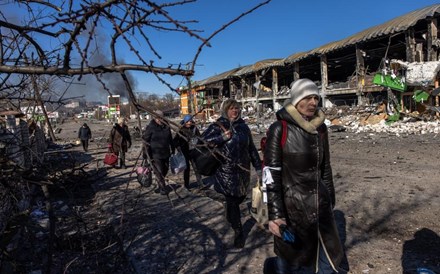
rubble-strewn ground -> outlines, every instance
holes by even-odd
[[[106,137],[112,125],[88,121],[95,138],[88,153],[82,153],[81,147],[73,147],[61,152],[51,154],[53,166],[69,163],[75,159],[81,168],[72,173],[57,187],[51,186],[51,197],[57,222],[53,250],[52,273],[262,273],[263,262],[266,257],[273,256],[271,236],[257,226],[248,213],[249,197],[243,207],[243,221],[247,237],[245,248],[236,250],[232,245],[232,232],[224,219],[221,199],[211,189],[187,191],[183,186],[181,175],[169,175],[169,184],[175,189],[168,197],[153,193],[154,187],[142,188],[131,173],[140,151],[140,140],[136,138],[128,157],[128,168],[123,170],[105,167],[102,162],[106,148]],[[440,136],[434,133],[420,134],[354,132],[330,132],[331,152],[337,198],[336,215],[347,252],[348,265],[351,273],[416,273],[416,267],[426,267],[440,274],[440,172],[439,168]],[[33,210],[33,221],[29,228],[39,228],[40,232],[34,235],[23,232],[28,238],[20,244],[22,249],[2,265],[2,274],[14,269],[13,262],[23,267],[16,271],[43,270],[40,263],[44,262],[45,244],[48,239],[45,207]],[[59,144],[73,142],[82,121],[76,122],[68,121],[60,125]],[[263,135],[255,135],[255,142]]]

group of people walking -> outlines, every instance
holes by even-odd
[[[215,190],[223,195],[225,200],[225,216],[234,233],[234,246],[239,249],[245,246],[245,238],[241,221],[240,205],[245,199],[249,190],[252,165],[258,177],[263,177],[267,191],[267,203],[269,215],[268,229],[274,236],[274,251],[277,256],[266,260],[264,266],[264,273],[347,273],[339,267],[345,254],[338,232],[333,211],[336,202],[330,158],[328,131],[324,122],[325,116],[318,106],[320,101],[319,90],[315,83],[308,79],[301,79],[292,83],[290,90],[290,97],[276,114],[277,121],[272,124],[267,132],[267,139],[264,151],[264,172],[262,168],[262,162],[254,143],[250,129],[241,117],[241,104],[232,98],[222,102],[221,117],[204,131],[200,138],[218,148],[223,157],[222,163],[213,176]],[[152,121],[145,131],[144,139],[150,146],[152,161],[163,162],[157,169],[166,164],[155,154],[168,156],[179,146],[187,160],[187,169],[184,174],[184,185],[189,187],[189,141],[200,134],[190,116],[185,116],[182,122],[182,127],[171,142],[171,132],[161,119],[162,113],[158,112],[158,117]],[[295,238],[294,242],[287,241],[284,234],[287,230]],[[163,182],[158,187],[163,188]],[[165,149],[166,151],[153,153]]]
[[[274,237],[274,250],[276,257],[266,259],[264,266],[264,273],[347,273],[340,266],[344,253],[342,244],[339,238],[333,210],[336,202],[330,158],[328,131],[324,122],[325,116],[318,106],[320,100],[318,87],[310,79],[299,79],[292,83],[290,89],[290,99],[287,99],[282,109],[276,112],[276,119],[267,132],[267,140],[263,154],[264,166],[253,140],[250,128],[241,117],[241,104],[232,98],[222,102],[221,117],[201,134],[195,124],[191,115],[186,115],[181,122],[181,126],[174,137],[167,121],[160,110],[154,112],[154,117],[144,130],[142,136],[144,145],[143,154],[144,158],[151,162],[158,186],[156,193],[167,195],[169,191],[166,186],[165,178],[169,169],[169,159],[178,149],[185,155],[187,169],[183,172],[184,186],[190,189],[190,171],[191,163],[190,152],[193,140],[201,139],[205,142],[215,146],[222,155],[221,164],[213,176],[215,190],[224,196],[226,220],[234,232],[233,243],[234,247],[241,248],[245,246],[245,235],[242,224],[240,207],[249,192],[251,177],[251,165],[266,187],[269,222],[267,227]],[[113,150],[120,152],[120,165],[125,168],[125,153],[131,145],[131,140],[126,123],[122,120],[113,127],[110,138]],[[286,231],[293,235],[294,241],[285,237]],[[81,136],[88,134],[81,132]]]

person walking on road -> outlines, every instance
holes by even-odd
[[[215,180],[214,185],[214,189],[219,193],[224,195],[226,203],[225,208],[227,221],[229,222],[234,231],[234,246],[241,249],[245,244],[245,239],[241,220],[240,205],[245,199],[249,189],[250,183],[250,163],[254,167],[258,176],[261,176],[261,161],[257,150],[254,144],[251,132],[248,126],[241,117],[241,106],[235,99],[228,99],[222,103],[222,116],[216,121],[224,127],[225,131],[216,123],[211,124],[201,136],[204,140],[217,146],[224,157],[222,164],[217,170],[214,176]]]
[[[188,190],[190,187],[190,172],[191,168],[190,167],[191,159],[189,153],[197,141],[197,137],[200,136],[200,132],[194,122],[192,115],[186,114],[181,122],[182,127],[180,129],[173,139],[174,145],[176,148],[180,149],[185,158],[186,162],[186,168],[184,171],[184,185]]]
[[[274,236],[274,250],[277,257],[266,259],[264,273],[302,273],[306,271],[323,274],[334,273],[345,273],[339,266],[344,256],[343,247],[340,240],[333,211],[335,204],[335,192],[330,161],[330,154],[327,128],[324,122],[326,115],[318,108],[319,98],[319,91],[315,83],[308,79],[300,79],[292,83],[290,91],[291,97],[287,104],[280,110],[276,114],[278,120],[271,125],[268,131],[264,158],[263,183],[267,190],[267,202],[269,217],[269,230]],[[284,142],[284,146],[279,145]]]
[[[158,185],[156,192],[166,196],[170,190],[166,188],[165,179],[169,169],[169,158],[175,151],[172,134],[170,128],[163,119],[163,112],[159,110],[155,110],[156,115],[147,126],[142,137],[144,143],[143,147],[144,151],[144,158],[149,158],[152,162],[153,171],[155,175]]]
[[[110,145],[113,152],[119,157],[120,167],[124,169],[126,168],[125,162],[126,158],[125,157],[126,153],[131,146],[132,145],[130,133],[128,128],[123,117],[118,118],[118,123],[115,123],[110,133]]]
[[[92,135],[91,130],[87,124],[88,123],[84,123],[80,128],[78,131],[78,137],[80,140],[82,144],[83,149],[86,153],[88,151],[88,147],[89,141],[92,137]]]

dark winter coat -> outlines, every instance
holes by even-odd
[[[113,127],[110,133],[110,144],[112,144],[112,148],[115,153],[117,154],[121,151],[127,152],[129,146],[130,148],[132,143],[131,138],[128,127],[127,125],[120,126],[120,125],[116,123]]]
[[[196,126],[194,125],[190,125],[192,126],[188,128],[184,126],[183,126],[175,136],[173,140],[175,148],[179,147],[187,159],[189,155],[190,146],[190,142],[194,141],[194,143],[197,143],[197,137],[200,136],[200,132]]]
[[[277,255],[283,258],[293,265],[302,266],[315,266],[319,235],[320,235],[331,262],[335,267],[339,266],[343,255],[343,251],[334,218],[333,209],[335,202],[335,197],[329,151],[328,132],[324,123],[324,114],[319,110],[312,120],[306,121],[299,113],[294,106],[290,104],[276,113],[278,120],[287,120],[287,139],[282,149],[280,145],[282,133],[282,121],[275,122],[270,126],[264,154],[265,166],[269,169],[274,182],[267,185],[269,220],[285,218],[289,229],[296,235],[296,243],[292,245],[284,242],[278,237],[274,237],[274,250]]]
[[[202,138],[208,142],[217,145],[226,159],[222,158],[222,164],[215,173],[215,177],[216,181],[214,186],[216,191],[227,196],[242,197],[247,195],[250,182],[250,162],[256,170],[261,171],[261,161],[257,150],[254,144],[251,132],[249,128],[241,118],[231,122],[225,117],[221,117],[216,121],[221,123],[227,130],[232,130],[232,136],[230,140],[225,141],[222,135],[223,131],[219,125],[215,123],[211,124],[202,134]]]
[[[168,125],[164,124],[160,125],[153,119],[148,125],[145,130],[142,137],[145,145],[143,149],[144,149],[144,154],[147,153],[153,159],[167,159],[173,154],[175,150],[171,131]]]
[[[91,134],[91,129],[87,126],[81,126],[78,132],[78,138],[81,140],[87,140],[91,139],[92,135]]]

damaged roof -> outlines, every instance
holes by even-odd
[[[349,46],[375,38],[392,34],[404,31],[417,24],[420,20],[424,20],[433,16],[440,11],[440,4],[435,4],[430,6],[414,11],[402,16],[393,19],[387,22],[367,29],[344,39],[332,42],[304,53],[296,53],[286,58],[285,63],[291,63],[303,59],[312,55],[320,55]]]
[[[314,55],[319,55],[350,46],[376,38],[404,31],[417,24],[420,20],[424,20],[440,12],[440,4],[435,4],[430,6],[414,11],[402,16],[393,19],[385,23],[372,27],[341,40],[328,43],[320,47],[304,52],[295,53],[283,59],[268,59],[256,62],[255,64],[236,68],[204,80],[195,82],[195,87],[208,84],[236,76],[240,76],[252,73],[267,68],[289,64]]]
[[[243,67],[239,70],[234,73],[233,72],[233,76],[239,76],[256,72],[264,69],[269,68],[276,66],[283,66],[284,64],[284,59],[267,59],[265,60],[259,61],[252,65],[245,66]]]
[[[228,78],[235,72],[244,67],[238,67],[240,68],[235,68],[233,69],[222,73],[208,78],[200,81],[195,81],[193,85],[193,87],[201,86],[203,85],[207,85],[211,83],[217,82]]]

